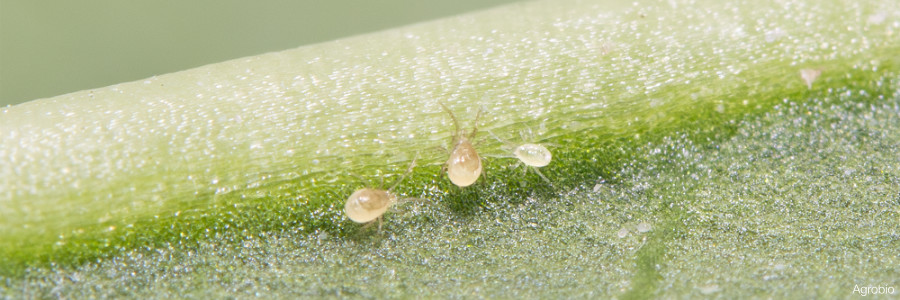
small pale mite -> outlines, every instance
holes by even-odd
[[[548,149],[542,145],[527,143],[517,146],[513,152],[516,157],[523,163],[532,167],[543,167],[548,165],[552,159],[552,155]]]
[[[474,138],[477,132],[477,121],[481,114],[481,110],[477,113],[472,132],[465,136],[461,131],[458,120],[449,108],[441,102],[439,103],[450,115],[454,123],[455,129],[453,136],[451,138],[451,149],[449,157],[443,168],[452,183],[460,187],[466,187],[475,183],[483,171],[481,159],[470,140]]]
[[[375,188],[363,188],[356,191],[348,198],[344,209],[347,216],[353,221],[359,223],[368,223],[377,219],[379,222],[379,229],[382,215],[386,212],[389,206],[397,202],[397,196],[390,192],[402,182],[405,178],[414,169],[416,159],[414,158],[406,172],[392,187],[387,190]]]
[[[538,168],[546,166],[552,161],[552,154],[546,147],[540,144],[532,143],[516,144],[502,139],[490,132],[489,132],[494,138],[506,145],[506,149],[512,149],[513,156],[526,166],[533,167],[534,171],[543,179],[549,183],[549,179],[544,176],[538,169]],[[521,139],[525,140],[524,134]]]

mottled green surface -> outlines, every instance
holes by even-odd
[[[703,296],[848,297],[856,286],[900,286],[900,231],[900,126],[900,80],[896,76],[881,83],[894,87],[894,94],[861,94],[859,89],[839,89],[811,98],[788,99],[767,115],[738,124],[735,137],[708,145],[699,145],[687,136],[677,136],[639,148],[634,163],[616,172],[617,183],[592,182],[554,197],[500,198],[472,216],[461,216],[446,204],[423,202],[403,204],[391,215],[381,233],[373,228],[345,237],[287,229],[246,235],[224,234],[205,240],[197,247],[177,247],[129,251],[108,260],[73,270],[34,270],[7,288],[16,296],[117,297],[157,298],[254,296],[277,297],[354,295],[363,297],[438,296],[502,298],[619,297],[634,289],[643,296]],[[640,222],[651,225],[650,232],[637,232]],[[502,182],[488,189],[503,189]]]
[[[897,31],[900,26],[891,2],[795,2],[678,4],[662,3],[616,7],[601,3],[552,1],[492,11],[405,29],[242,60],[6,109],[0,124],[32,139],[0,140],[4,145],[25,144],[26,154],[62,153],[39,166],[26,155],[22,163],[0,171],[45,170],[48,176],[2,181],[16,189],[0,202],[18,213],[4,211],[3,262],[15,272],[1,286],[12,296],[226,297],[234,295],[284,297],[305,295],[543,297],[580,296],[635,298],[654,296],[850,296],[855,285],[897,287],[900,215],[900,163],[897,159],[900,95]],[[452,129],[436,101],[446,101],[468,127],[479,107],[486,112],[480,128],[511,139],[530,126],[537,141],[554,143],[555,162],[542,170],[555,189],[532,173],[523,174],[510,159],[488,159],[484,182],[461,191],[439,176],[439,165],[446,154],[433,148],[445,142]],[[349,223],[340,212],[344,198],[362,185],[352,174],[392,182],[417,152],[421,165],[397,191],[420,200],[404,203],[390,213],[381,231]],[[58,109],[70,107],[83,114],[99,113],[95,120],[69,119]],[[819,68],[823,74],[808,88],[800,69]],[[480,151],[500,155],[499,143],[481,137]],[[31,117],[50,111],[59,123],[42,124]],[[41,139],[70,129],[72,139]],[[58,172],[58,166],[72,167],[76,176]],[[103,141],[84,150],[85,141]],[[149,137],[157,147],[143,147]],[[127,112],[103,113],[113,107]]]

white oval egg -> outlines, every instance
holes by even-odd
[[[350,219],[358,223],[364,223],[372,221],[384,214],[388,208],[394,201],[394,196],[384,190],[368,188],[363,188],[353,193],[347,200],[345,207],[345,212]]]
[[[548,149],[542,145],[536,144],[523,144],[515,148],[514,153],[515,156],[526,165],[534,167],[542,167],[548,165],[552,159],[552,155]]]
[[[482,165],[481,160],[472,144],[467,139],[461,139],[451,153],[450,157],[447,162],[447,174],[452,183],[460,187],[465,187],[471,185],[476,182],[482,172]]]

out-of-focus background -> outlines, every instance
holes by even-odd
[[[370,1],[348,0],[280,0],[258,1],[226,0],[180,1],[131,1],[109,0],[73,1],[32,1],[0,0],[0,107],[72,92],[140,79],[236,58],[291,48],[487,8],[522,0],[388,0]]]

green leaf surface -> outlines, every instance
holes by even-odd
[[[405,297],[582,297],[817,296],[847,297],[856,285],[898,286],[897,255],[900,244],[900,165],[898,161],[900,13],[895,1],[689,1],[614,3],[607,1],[543,1],[505,7],[379,33],[236,60],[134,82],[25,103],[0,110],[0,211],[0,255],[7,280],[3,293],[18,296],[225,297],[235,295],[274,297],[318,296]],[[454,127],[441,102],[452,108],[464,129],[473,128],[479,110],[477,148],[487,158],[484,177],[473,187],[458,189],[439,173]],[[381,230],[356,225],[342,215],[346,196],[362,186],[396,181],[416,155],[419,167],[395,190],[403,197],[416,198],[393,208]],[[550,143],[555,161],[540,170],[551,182],[523,170],[488,131],[506,140]],[[800,75],[821,72],[814,81]]]

